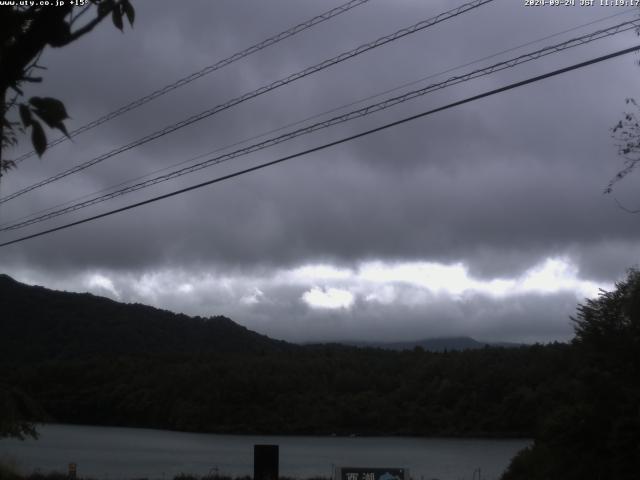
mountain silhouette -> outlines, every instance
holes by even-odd
[[[127,304],[87,293],[71,293],[23,284],[4,274],[0,274],[0,358],[33,362],[42,360],[113,356],[135,354],[191,354],[268,352],[292,349],[296,346],[253,332],[223,316],[218,316],[207,318],[193,317],[139,304]]]

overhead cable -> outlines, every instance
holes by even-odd
[[[5,226],[25,219],[35,217],[46,212],[52,211],[98,194],[108,192],[112,190],[157,174],[200,159],[211,155],[287,129],[327,115],[403,89],[423,82],[461,69],[537,43],[616,17],[632,13],[636,14],[636,9],[628,9],[542,37],[492,54],[475,60],[446,69],[397,86],[330,109],[261,133],[234,142],[197,155],[188,159],[160,168],[134,178],[130,178],[119,183],[75,198],[19,217],[11,221],[0,223],[0,229]]]
[[[640,50],[640,45],[629,48],[556,70],[492,90],[424,112],[414,115],[353,135],[300,152],[242,170],[162,195],[83,219],[16,239],[4,243],[0,243],[0,247],[7,246],[99,219],[148,204],[230,179],[293,159],[319,151],[396,126],[445,110],[513,89],[594,64]]]
[[[279,144],[300,136],[304,135],[380,111],[429,93],[441,89],[523,64],[539,58],[636,28],[640,27],[640,20],[621,23],[615,26],[600,30],[551,46],[547,47],[461,75],[452,77],[442,82],[432,84],[418,90],[411,91],[401,95],[337,116],[237,150],[232,152],[217,156],[209,159],[139,183],[96,197],[23,221],[1,227],[0,232],[22,228],[68,213],[84,208],[194,172],[215,165]]]
[[[7,202],[26,193],[75,173],[79,172],[114,156],[176,131],[253,98],[347,60],[368,51],[422,30],[449,19],[453,18],[494,0],[475,0],[410,26],[341,54],[267,85],[250,92],[164,128],[128,144],[117,148],[60,173],[24,188],[7,196],[0,198],[0,204]]]
[[[314,17],[287,30],[279,33],[213,64],[180,79],[131,102],[95,120],[69,132],[68,138],[72,138],[111,120],[127,112],[137,108],[157,98],[213,72],[297,34],[305,30],[369,1],[370,0],[350,0],[342,5]],[[67,136],[62,136],[46,144],[48,149],[67,140]],[[31,151],[20,156],[13,161],[17,163],[35,155],[36,151]]]

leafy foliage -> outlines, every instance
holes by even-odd
[[[0,173],[15,166],[15,162],[2,158],[1,154],[4,149],[17,143],[17,135],[31,128],[31,141],[38,155],[42,156],[47,147],[47,138],[42,122],[49,128],[58,130],[68,136],[64,121],[68,116],[63,103],[59,100],[49,97],[32,97],[26,103],[18,100],[24,96],[23,83],[40,83],[43,77],[33,76],[33,70],[42,69],[38,62],[43,51],[47,46],[58,48],[69,45],[90,32],[105,18],[110,15],[113,23],[119,30],[123,30],[123,15],[132,26],[135,18],[135,11],[129,0],[91,0],[81,8],[68,1],[58,6],[40,5],[41,2],[16,2],[16,6],[3,6],[0,18]],[[21,122],[8,119],[14,109],[17,109]],[[11,90],[14,94],[13,99],[7,100],[7,94]],[[93,10],[93,17],[88,17],[84,14]]]
[[[606,292],[578,307],[578,314],[574,320],[576,335],[572,347],[578,361],[575,369],[571,395],[559,402],[546,418],[533,447],[521,453],[513,462],[503,480],[522,479],[534,480],[551,478],[574,479],[590,478],[599,479],[636,479],[640,470],[640,271],[631,270],[626,280],[618,283],[614,291]]]
[[[611,129],[613,138],[617,141],[618,154],[624,158],[624,166],[609,182],[604,193],[612,193],[615,184],[623,179],[633,171],[640,162],[640,122],[636,112],[625,112],[624,117]],[[639,108],[636,102],[633,98],[627,98],[626,103],[638,110]]]

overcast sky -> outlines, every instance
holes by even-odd
[[[192,315],[224,315],[260,333],[292,341],[357,340],[399,340],[464,335],[487,341],[541,342],[570,339],[576,305],[617,281],[640,259],[640,216],[624,212],[603,189],[623,164],[609,130],[629,108],[624,98],[640,96],[639,55],[632,54],[451,109],[278,165],[107,218],[0,249],[0,271],[26,283],[79,292],[88,291],[126,302],[138,302]],[[1,224],[223,148],[225,153],[298,127],[292,127],[231,147],[239,142],[414,81],[410,87],[341,109],[340,113],[637,17],[637,8],[592,6],[526,7],[523,0],[498,0],[307,77],[0,205]],[[71,130],[174,81],[340,4],[337,0],[249,0],[187,1],[135,0],[136,24],[122,34],[108,21],[72,46],[43,52],[44,83],[30,87],[29,95],[52,96],[64,101],[71,117],[66,126]],[[2,179],[2,197],[197,113],[458,5],[452,1],[373,0],[188,85],[48,151],[41,160],[32,157]],[[2,242],[165,193],[287,155],[523,79],[640,43],[640,39],[631,31],[427,95],[360,120],[349,122],[22,230],[0,233]],[[629,208],[640,208],[639,177],[633,174],[614,189],[615,198]],[[442,72],[563,31],[567,32],[448,73]],[[30,150],[27,138],[7,156],[13,157]],[[300,125],[331,117],[335,112]]]

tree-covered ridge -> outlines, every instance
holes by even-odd
[[[5,373],[6,382],[20,388],[41,405],[51,420],[74,423],[139,426],[210,432],[379,434],[524,436],[534,434],[539,416],[557,399],[573,361],[568,345],[510,348],[486,348],[473,351],[434,353],[417,348],[409,352],[333,345],[296,346],[256,334],[223,317],[206,319],[189,317],[141,305],[129,305],[88,294],[75,294],[27,286],[5,276],[0,278],[0,310],[6,313],[0,323],[0,367]]]
[[[540,361],[533,357],[565,355],[566,347],[460,352],[438,355],[420,350],[402,352],[334,346],[298,347],[253,333],[223,317],[207,319],[193,318],[141,305],[126,305],[88,294],[75,294],[22,285],[5,276],[0,278],[0,310],[6,313],[0,323],[0,364],[8,383],[18,386],[39,402],[52,420],[75,423],[140,426],[212,432],[409,434],[496,435],[526,435],[534,431],[536,415],[518,405],[543,405],[542,396],[548,395],[543,384],[548,372],[537,367],[558,360]]]
[[[138,304],[126,304],[93,295],[53,291],[42,287],[28,286],[18,282],[5,275],[0,275],[0,311],[2,315],[0,322],[0,359],[25,362],[35,362],[43,360],[95,357],[108,357],[132,354],[167,354],[212,353],[238,351],[246,352],[295,348],[285,342],[274,340],[251,331],[222,316],[208,318],[192,317]]]

